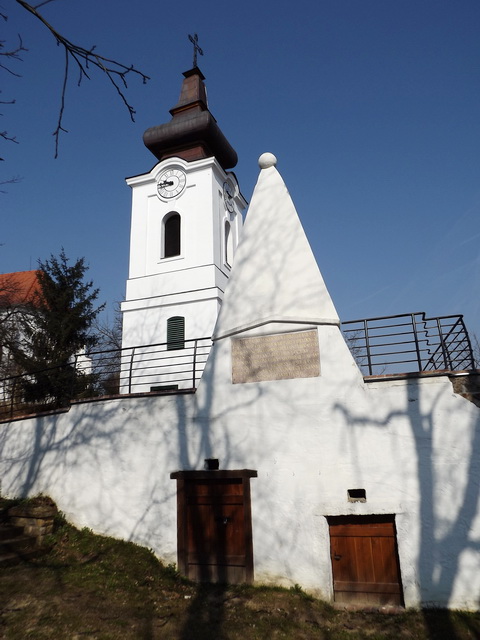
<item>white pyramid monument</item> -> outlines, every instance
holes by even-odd
[[[261,171],[252,198],[245,224],[235,258],[234,265],[214,332],[214,340],[251,330],[259,333],[272,331],[272,323],[277,324],[279,330],[285,330],[287,325],[339,325],[339,318],[318,267],[291,198],[283,180],[276,168],[276,157],[270,153],[264,153],[259,160]]]
[[[255,394],[255,383],[262,383],[262,393],[278,393],[279,382],[287,383],[289,393],[304,393],[301,387],[307,384],[312,394],[323,393],[328,386],[335,396],[353,382],[358,387],[363,387],[363,378],[341,333],[339,317],[323,279],[286,186],[276,167],[276,157],[270,153],[264,153],[259,160],[261,171],[255,188],[213,336],[214,343],[197,394],[199,412],[208,420],[220,414],[226,415],[239,399],[238,394]],[[312,384],[323,388],[313,392]],[[270,382],[272,386],[269,392],[264,385]]]

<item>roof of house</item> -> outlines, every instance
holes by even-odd
[[[0,274],[0,308],[15,306],[20,306],[30,304],[36,305],[36,295],[39,291],[39,282],[38,278],[39,270],[31,270],[25,271],[2,274]]]

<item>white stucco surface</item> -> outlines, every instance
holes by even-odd
[[[51,495],[73,523],[148,546],[167,562],[176,561],[176,486],[168,474],[177,469],[202,469],[205,457],[219,457],[221,469],[253,468],[259,476],[251,481],[255,580],[300,585],[329,599],[333,597],[327,516],[345,514],[395,514],[399,555],[405,602],[408,607],[425,603],[458,608],[478,608],[480,593],[480,519],[478,502],[480,439],[478,408],[452,392],[448,378],[394,384],[386,382],[366,386],[359,379],[328,380],[326,370],[320,378],[237,385],[228,384],[228,340],[216,344],[201,389],[194,395],[113,400],[74,405],[68,413],[0,425],[0,476],[4,495],[33,495],[41,492]],[[348,503],[348,488],[365,488],[367,503]],[[212,382],[218,392],[210,393]]]
[[[180,158],[170,158],[159,163],[148,173],[126,180],[132,189],[132,209],[129,272],[125,300],[122,304],[123,320],[122,346],[126,347],[166,342],[166,318],[178,315],[185,317],[186,340],[211,336],[231,269],[226,259],[225,222],[229,222],[231,249],[235,251],[243,224],[242,213],[246,203],[238,188],[233,190],[232,213],[226,208],[223,196],[223,183],[228,180],[236,184],[233,174],[225,173],[214,157],[188,163]],[[162,257],[163,221],[172,211],[177,212],[181,219],[180,255],[166,258]],[[177,196],[167,200],[158,196],[157,183],[164,171],[172,167],[180,169],[186,173],[186,188]]]
[[[233,174],[225,172],[213,157],[188,163],[180,158],[170,158],[159,163],[148,173],[126,180],[132,189],[132,208],[129,269],[125,300],[122,304],[122,347],[126,349],[143,345],[158,345],[167,342],[167,319],[178,316],[184,318],[185,337],[186,341],[211,337],[231,270],[232,255],[235,251],[243,224],[242,211],[246,205]],[[167,364],[160,354],[165,347],[158,347],[156,353],[152,351],[141,360],[137,355],[132,371],[133,391],[140,392],[174,383],[180,388],[192,387],[191,376],[180,373],[183,368],[170,359]],[[164,242],[164,221],[174,211],[180,216],[180,254],[165,258],[162,249]],[[174,168],[186,175],[185,189],[169,200],[158,195],[158,181],[165,171]],[[224,184],[227,180],[230,185],[231,201],[228,209],[224,196]],[[121,386],[121,392],[127,392],[130,387],[126,381]],[[228,243],[225,231],[227,223],[230,230]],[[191,351],[187,351],[183,361],[189,361]],[[123,374],[127,378],[128,366]],[[187,343],[192,350],[193,343]]]
[[[213,336],[217,338],[251,328],[267,321],[293,321],[300,318],[317,322],[339,324],[339,318],[322,277],[286,186],[275,166],[271,165],[261,170],[253,195],[235,258],[235,267],[231,275],[228,288],[225,293],[223,309],[220,313]]]
[[[176,484],[169,476],[172,471],[202,469],[206,458],[219,458],[221,469],[255,469],[259,476],[251,480],[255,581],[296,584],[332,600],[333,591],[327,516],[383,514],[394,515],[405,606],[428,604],[476,610],[480,603],[480,409],[454,392],[448,376],[365,382],[339,330],[336,312],[308,246],[291,200],[274,165],[261,171],[216,331],[217,336],[196,394],[117,399],[76,404],[66,413],[0,425],[0,475],[2,492],[7,495],[50,494],[74,523],[148,546],[168,563],[176,560]],[[299,331],[308,328],[318,333],[320,376],[232,384],[231,338]],[[366,490],[365,503],[348,502],[347,491],[353,488]],[[274,224],[276,214],[285,217],[277,230]]]

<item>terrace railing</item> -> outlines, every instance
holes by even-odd
[[[124,394],[160,392],[195,389],[202,375],[212,343],[210,337],[173,343],[162,343],[151,345],[143,345],[121,349],[95,351],[80,355],[65,365],[37,371],[33,373],[13,376],[0,380],[0,420],[5,420],[16,416],[68,407],[72,401],[83,399]]]
[[[350,349],[363,373],[367,375],[382,375],[416,372],[473,370],[475,366],[471,344],[462,315],[455,315],[429,318],[422,312],[342,322],[342,330]]]
[[[22,375],[13,376],[0,380],[0,421],[18,416],[67,407],[74,401],[116,395],[140,393],[167,393],[184,390],[195,390],[202,375],[212,344],[211,337],[192,340],[138,346],[121,349],[97,351],[79,355],[66,365]],[[462,316],[446,316],[428,319],[423,312],[343,322],[341,329],[361,371],[368,376],[433,371],[474,370],[475,366],[471,345]]]

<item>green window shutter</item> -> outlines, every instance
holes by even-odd
[[[185,318],[180,316],[176,316],[168,319],[167,322],[167,350],[183,349],[185,345]]]

